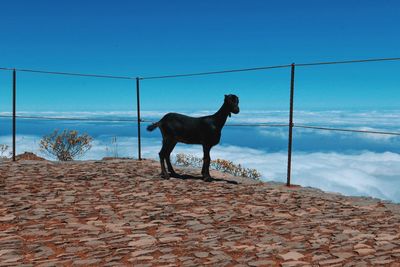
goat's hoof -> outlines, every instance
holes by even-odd
[[[206,176],[202,178],[204,179],[203,180],[206,182],[211,182],[213,180],[211,176]]]
[[[179,175],[175,172],[171,172],[170,171],[169,176],[174,178],[178,178],[181,176]]]
[[[161,173],[160,175],[163,179],[167,180],[171,177],[166,173]]]

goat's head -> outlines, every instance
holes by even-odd
[[[240,110],[239,107],[239,99],[236,95],[230,94],[229,95],[225,95],[224,103],[226,104],[229,109],[229,118],[231,115],[231,113],[238,114]]]

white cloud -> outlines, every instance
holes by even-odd
[[[293,153],[292,164],[292,183],[319,188],[326,191],[337,192],[347,195],[365,195],[400,202],[400,154],[387,152],[379,153],[364,151],[356,154],[324,153]],[[256,149],[234,146],[218,145],[211,150],[211,157],[227,159],[249,168],[255,168],[261,172],[265,181],[286,182],[287,152],[269,153]],[[112,152],[107,153],[107,147],[112,148],[111,136],[101,136],[93,141],[93,148],[81,159],[100,159],[105,156],[112,156]],[[137,139],[132,137],[118,137],[117,140],[119,156],[137,157]],[[18,137],[17,142],[18,153],[29,151],[40,154],[38,146],[40,137],[27,135]],[[157,138],[142,138],[142,146],[143,157],[157,159],[162,142]],[[175,148],[174,153],[188,153],[202,157],[201,146],[179,145]],[[11,136],[0,136],[0,144],[7,144],[11,147]]]
[[[294,121],[299,124],[306,123],[328,125],[326,124],[341,125],[361,125],[368,126],[372,125],[389,126],[398,126],[400,121],[400,110],[360,111],[341,110],[321,111],[294,110]],[[238,114],[233,116],[228,120],[231,122],[240,123],[244,122],[253,123],[288,123],[289,111],[281,110],[243,110]],[[53,116],[58,117],[60,116],[81,118],[82,117],[127,117],[136,117],[136,109],[125,111],[127,110],[106,111],[18,111],[17,115]],[[173,110],[141,110],[142,117],[147,118],[159,119],[168,112]],[[201,116],[213,114],[217,110],[202,110],[198,111],[178,110],[173,111],[178,112],[193,116]],[[11,112],[0,112],[0,115],[11,115]]]
[[[272,137],[276,138],[287,139],[288,137],[288,129],[286,128],[269,128],[267,129],[262,127],[258,129],[259,134],[260,134],[265,137]]]
[[[360,137],[365,139],[369,139],[377,141],[389,141],[400,137],[397,136],[395,135],[379,134],[369,133],[364,133],[359,136]],[[369,131],[382,132],[382,129],[375,128],[371,127],[357,127],[352,129],[364,131]],[[400,132],[398,129],[396,129],[392,132]]]
[[[400,155],[395,153],[376,153],[365,151],[360,151],[352,155],[337,153],[293,153],[292,180],[296,184],[315,187],[328,191],[339,192],[349,195],[367,195],[400,202]],[[400,111],[342,111],[295,111],[295,122],[299,124],[316,125],[330,127],[378,131],[390,131],[399,132],[400,118]],[[263,174],[263,179],[285,182],[286,176],[287,152],[268,153],[260,150],[234,146],[216,146],[211,152],[212,158],[224,158],[258,170]],[[288,124],[288,111],[243,111],[228,119],[228,123],[257,123]],[[391,146],[392,142],[398,144],[399,136],[368,134],[358,134],[295,128],[295,139],[307,135],[331,136],[338,134],[340,139],[362,138],[377,144],[385,144]],[[135,118],[137,111],[87,112],[35,112],[23,111],[17,114],[22,115],[85,118]],[[99,159],[105,156],[112,156],[111,136],[104,135],[94,139],[93,148],[81,159]],[[43,156],[39,151],[39,136],[31,135],[17,135],[17,153],[31,151]],[[133,137],[117,137],[119,156],[137,157],[137,139]],[[161,144],[159,138],[142,138],[143,157],[157,159]],[[265,137],[287,139],[287,128],[260,128],[256,130]],[[200,146],[178,145],[174,153],[182,152],[189,153],[202,157],[202,150]],[[157,120],[164,115],[166,111],[142,111],[142,117],[146,119]],[[193,116],[202,116],[210,114],[216,111],[185,112],[181,112]],[[0,144],[8,144],[11,148],[11,136],[0,136]],[[0,115],[10,115],[10,112],[0,112]]]

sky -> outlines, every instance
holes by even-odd
[[[325,1],[309,0],[256,1],[252,0],[188,1],[178,0],[160,1],[99,1],[27,1],[16,0],[0,2],[0,52],[0,66],[4,67],[131,76],[135,77],[220,70],[297,63],[390,57],[400,57],[400,37],[397,33],[400,25],[400,2],[395,0],[372,1],[368,0]],[[233,93],[241,97],[241,109],[287,109],[289,96],[290,68],[266,71],[163,80],[149,80],[141,82],[141,101],[143,110],[218,109],[224,94]],[[398,107],[400,77],[398,73],[400,62],[383,62],[376,63],[296,68],[296,95],[295,109],[392,109]],[[18,110],[28,111],[49,110],[130,110],[136,108],[135,81],[99,79],[44,75],[18,72],[17,76],[18,86]],[[11,72],[0,71],[0,112],[9,111],[11,100]]]

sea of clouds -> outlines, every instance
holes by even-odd
[[[319,188],[325,191],[341,193],[347,195],[358,195],[375,197],[400,203],[400,140],[399,136],[367,134],[338,133],[327,131],[319,131],[304,129],[295,131],[295,141],[301,145],[293,152],[292,163],[292,183]],[[234,131],[223,132],[230,137],[211,150],[211,157],[227,159],[249,168],[254,168],[261,172],[263,181],[286,182],[287,156],[286,148],[287,136],[287,128],[272,128],[263,127],[250,130],[256,132],[259,139],[269,140],[263,148],[254,140],[253,145],[247,145],[242,136],[236,136]],[[400,132],[400,111],[297,111],[295,115],[295,123],[301,124],[381,131]],[[110,139],[114,136],[106,133],[95,134],[92,148],[82,159],[99,159],[108,156],[137,157],[137,137],[122,135],[117,137],[117,142],[113,144]],[[287,112],[281,111],[246,111],[229,119],[229,123],[287,123]],[[134,118],[135,112],[115,111],[117,112],[65,112],[27,113],[18,115],[88,118],[96,119],[101,118]],[[39,149],[40,134],[26,134],[18,133],[17,142],[17,154],[28,150],[43,156]],[[161,143],[159,133],[146,134],[142,141],[143,157],[157,159]],[[175,148],[174,153],[187,153],[202,157],[202,150],[200,146],[179,145]],[[141,113],[144,118],[156,121],[166,112],[161,111],[149,111]],[[0,133],[0,144],[12,145],[9,133]],[[71,127],[87,127],[89,122],[75,122],[67,124]],[[197,116],[208,115],[209,111],[201,112],[186,112],[186,114]],[[276,142],[283,144],[275,149],[268,149],[269,145]],[[312,149],[302,149],[301,143],[305,147],[312,147]],[[330,140],[331,146],[324,144]],[[241,142],[234,141],[241,138]],[[346,144],[341,146],[335,143]],[[21,119],[20,124],[25,123]],[[65,125],[59,124],[60,128]],[[358,145],[350,146],[359,142]]]

